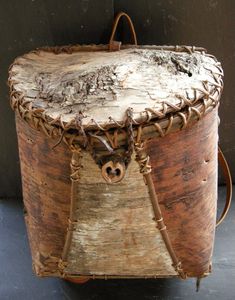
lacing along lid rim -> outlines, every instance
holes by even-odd
[[[215,61],[214,68],[217,68],[218,72],[207,69],[211,72],[211,78],[214,78],[213,82],[206,81],[202,83],[204,89],[195,89],[195,98],[193,101],[187,97],[187,93],[186,96],[178,95],[178,104],[175,105],[166,100],[161,102],[161,106],[157,111],[152,108],[147,108],[141,113],[135,115],[135,111],[133,111],[135,125],[145,124],[165,118],[167,115],[177,113],[188,107],[194,107],[199,102],[203,100],[205,102],[209,105],[215,106],[219,100],[223,86],[222,75],[223,77],[223,71],[220,64],[214,56],[205,53],[205,49],[192,46],[150,46],[146,45],[142,46],[130,45],[124,45],[121,49],[152,49],[177,52],[183,52],[192,54],[196,52],[209,57]],[[14,110],[16,107],[15,103],[17,102],[17,107],[19,107],[27,113],[36,117],[40,117],[47,123],[67,130],[77,128],[77,120],[75,118],[69,122],[64,122],[61,117],[57,119],[54,119],[49,116],[44,109],[35,107],[30,102],[25,96],[25,95],[15,88],[16,82],[14,77],[15,73],[11,69],[20,62],[18,57],[11,66],[9,70],[9,83],[11,95],[11,101]],[[107,51],[110,45],[77,45],[76,46],[44,47],[32,52],[40,54],[43,51],[58,54],[65,53],[69,54],[80,51]],[[99,123],[93,117],[88,124],[84,124],[83,128],[85,131],[102,130],[106,130],[112,128],[125,127],[125,119],[121,120],[116,120],[110,116],[105,122]],[[211,104],[207,101],[210,99],[213,100]],[[83,116],[80,116],[82,121]]]

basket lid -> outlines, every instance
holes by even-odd
[[[133,108],[133,117],[136,122],[148,121],[153,118],[163,118],[167,113],[178,111],[187,105],[194,106],[196,102],[207,94],[214,95],[218,85],[222,85],[214,75],[221,73],[221,69],[216,59],[202,52],[197,51],[183,52],[172,51],[163,46],[161,50],[156,47],[133,46],[129,48],[114,52],[109,51],[104,47],[90,46],[73,47],[72,53],[63,53],[55,54],[54,49],[42,49],[25,55],[16,59],[11,69],[10,79],[13,83],[14,90],[22,95],[27,104],[31,104],[32,109],[38,109],[47,116],[49,121],[60,119],[63,123],[73,125],[78,114],[82,115],[83,126],[87,129],[97,127],[112,127],[125,121],[125,113],[128,107]],[[207,89],[204,88],[207,83]]]
[[[198,105],[198,101],[203,100],[203,110],[209,105],[215,106],[219,100],[223,84],[222,80],[223,72],[220,64],[214,56],[206,54],[206,49],[186,46],[138,46],[135,31],[130,17],[124,13],[120,13],[116,18],[110,40],[109,45],[73,46],[42,48],[17,58],[11,67],[9,81],[11,92],[11,99],[13,108],[17,108],[21,115],[38,118],[44,122],[65,129],[76,129],[81,128],[85,130],[106,129],[125,126],[127,117],[126,113],[128,109],[132,109],[131,117],[134,124],[146,124],[153,119],[156,121],[165,117],[170,114],[178,113],[186,107],[193,107]],[[122,15],[126,17],[129,23],[135,45],[125,45],[120,51],[120,42],[115,42],[114,37],[118,22]]]

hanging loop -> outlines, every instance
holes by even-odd
[[[127,20],[128,21],[132,36],[133,42],[136,46],[137,44],[137,39],[136,34],[133,23],[130,17],[124,12],[120,12],[116,17],[114,21],[114,22],[111,35],[109,42],[109,50],[111,51],[120,50],[121,44],[121,42],[115,41],[114,38],[117,28],[118,24],[119,24],[120,18],[124,16]]]

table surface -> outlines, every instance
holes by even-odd
[[[0,300],[15,300],[40,300],[44,299],[57,300],[68,300],[72,299],[87,300],[133,300],[131,299],[140,300],[203,299],[212,299],[229,300],[235,299],[235,237],[234,233],[235,223],[234,212],[235,214],[235,205],[233,204],[227,218],[221,226],[217,229],[213,261],[213,271],[210,276],[202,280],[200,290],[197,294],[195,290],[195,279],[189,279],[185,281],[176,278],[166,279],[151,279],[143,280],[139,279],[129,280],[92,280],[85,284],[81,285],[73,284],[60,279],[50,278],[38,278],[32,273],[31,260],[26,230],[23,217],[23,205],[21,200],[3,199],[0,204]],[[223,206],[225,195],[225,187],[219,187],[219,212]]]

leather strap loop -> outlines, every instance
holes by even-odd
[[[224,220],[229,210],[231,204],[232,196],[232,180],[231,175],[228,164],[219,146],[218,149],[218,160],[220,165],[222,169],[223,174],[225,179],[226,185],[226,198],[225,205],[223,211],[221,215],[217,221],[216,226],[219,226]]]
[[[116,17],[114,21],[113,27],[111,35],[109,42],[109,49],[112,50],[116,50],[120,49],[121,43],[116,41],[114,41],[114,38],[116,31],[118,25],[121,17],[125,16],[128,22],[130,27],[133,40],[133,42],[136,46],[137,44],[137,39],[136,34],[133,23],[131,19],[126,13],[122,12],[120,12]]]

